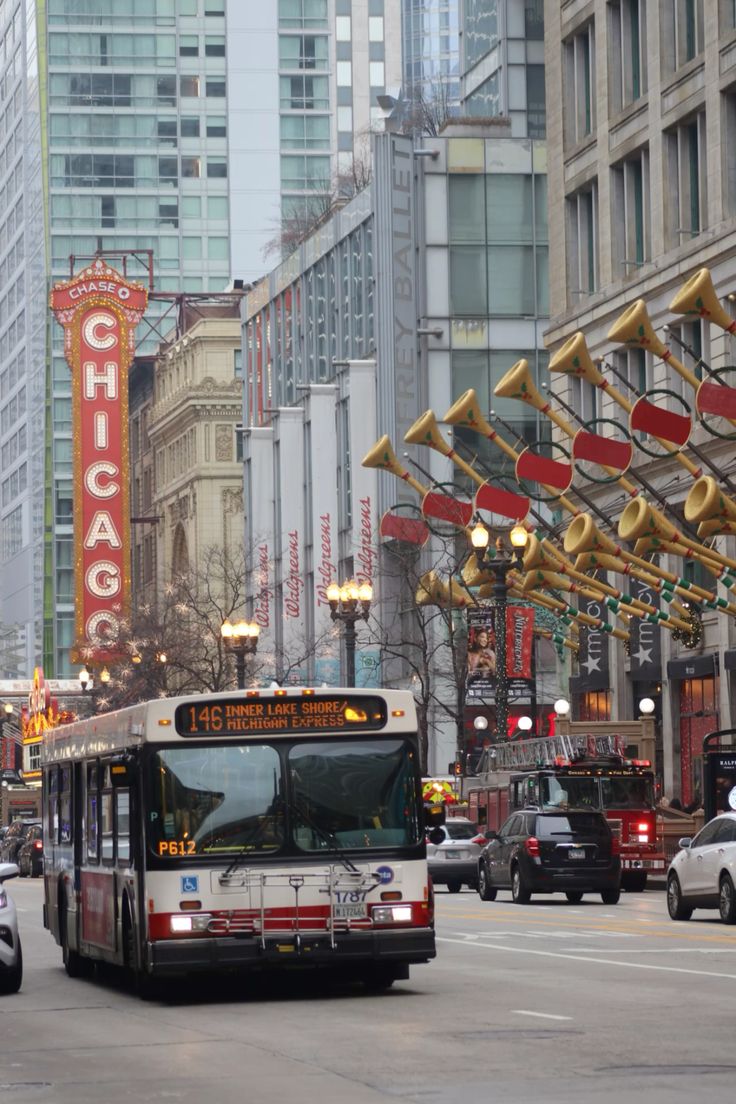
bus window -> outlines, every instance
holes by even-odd
[[[129,816],[130,798],[128,789],[116,789],[114,793],[115,807],[115,831],[116,853],[119,861],[127,863],[130,858],[130,820]]]
[[[99,807],[97,788],[97,766],[89,766],[87,773],[87,796],[86,819],[87,853],[88,859],[93,862],[99,861],[99,838],[98,829]]]
[[[63,767],[60,772],[60,795],[59,804],[60,808],[59,825],[59,842],[68,844],[72,839],[71,793],[71,767]]]
[[[113,819],[113,794],[111,790],[106,790],[100,796],[101,845],[102,862],[112,862],[114,856]]]
[[[59,782],[59,769],[55,767],[48,770],[46,777],[47,789],[46,823],[45,828],[45,836],[49,846],[59,842],[58,830],[59,826],[58,792]]]

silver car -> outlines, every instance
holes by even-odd
[[[442,842],[436,844],[431,842],[427,842],[427,853],[429,873],[434,885],[446,885],[450,893],[458,893],[464,884],[472,888],[477,888],[478,862],[481,849],[487,841],[474,822],[466,818],[458,817],[448,817],[445,824],[435,831],[441,831],[444,835]]]
[[[17,993],[21,986],[23,971],[22,950],[18,932],[17,915],[13,900],[8,896],[4,886],[5,881],[18,875],[19,869],[15,863],[0,863],[0,994]]]

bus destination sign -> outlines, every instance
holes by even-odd
[[[369,696],[315,696],[298,697],[287,696],[261,699],[226,698],[205,704],[192,703],[178,706],[175,712],[175,729],[181,736],[217,736],[248,735],[262,733],[298,733],[340,730],[344,732],[374,730],[384,727],[387,717],[386,703],[380,698]]]

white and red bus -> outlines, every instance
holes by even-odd
[[[157,980],[202,971],[236,971],[288,965],[337,967],[377,990],[408,977],[409,965],[434,958],[433,900],[427,869],[415,706],[408,692],[287,688],[157,700],[59,727],[48,733],[42,752],[43,782],[45,924],[61,946],[67,974],[80,976],[101,960],[128,969],[142,994]]]

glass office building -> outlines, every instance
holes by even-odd
[[[74,570],[72,550],[72,481],[71,378],[63,353],[61,329],[51,322],[46,303],[49,286],[101,250],[131,278],[147,281],[151,267],[156,291],[208,291],[224,289],[230,276],[226,47],[226,0],[4,0],[0,5],[0,505],[0,672],[8,677],[27,674],[42,659],[46,674],[63,678],[71,673],[69,650],[74,642]],[[151,353],[158,337],[144,322],[139,329],[139,353]],[[148,317],[153,321],[168,305],[153,300]]]

